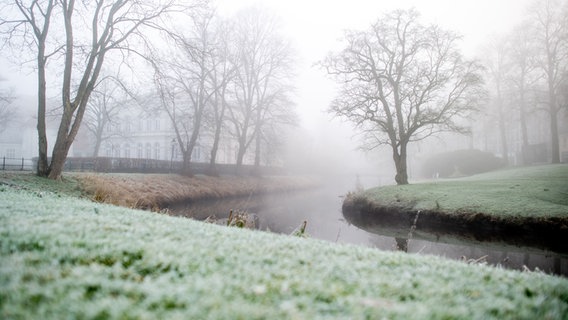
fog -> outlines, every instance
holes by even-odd
[[[73,144],[65,156],[79,158],[100,157],[155,160],[154,165],[171,168],[178,163],[181,171],[189,172],[190,163],[215,164],[277,168],[288,174],[310,175],[327,187],[309,195],[285,194],[282,199],[259,199],[259,205],[244,204],[243,210],[263,211],[278,223],[264,226],[287,234],[292,226],[306,219],[315,238],[387,248],[394,246],[390,238],[381,240],[343,222],[340,210],[343,195],[356,189],[416,182],[425,179],[465,175],[507,166],[568,161],[568,129],[566,111],[568,85],[565,56],[560,56],[556,72],[565,76],[551,86],[537,61],[543,57],[544,40],[565,42],[565,38],[543,40],[537,14],[545,3],[526,0],[481,0],[471,1],[429,0],[380,1],[214,0],[208,8],[194,9],[192,15],[160,20],[164,28],[133,32],[134,39],[124,45],[128,50],[89,56],[87,34],[89,9],[78,13],[77,48],[74,64],[64,64],[62,24],[54,24],[47,70],[47,154],[55,156],[54,146],[65,144],[56,136],[59,128]],[[9,32],[12,11],[4,9],[1,22],[3,46],[0,56],[0,156],[12,160],[37,158],[37,80],[33,62],[33,39],[24,41],[9,34],[25,37],[31,34]],[[400,48],[380,50],[396,42],[397,27],[409,23],[408,39],[424,52],[402,57],[387,55],[406,51]],[[106,55],[103,69],[87,74],[95,90],[83,92],[79,83],[88,58]],[[472,169],[458,162],[468,158],[484,167]],[[550,0],[553,13],[567,2]],[[430,245],[417,242],[412,250],[423,251]],[[65,118],[78,122],[61,126]],[[60,107],[77,102],[76,109]]]
[[[490,40],[508,32],[526,16],[528,1],[462,1],[458,4],[448,0],[418,1],[414,0],[396,1],[292,1],[216,0],[211,3],[221,17],[230,17],[247,8],[254,6],[273,13],[277,19],[278,32],[290,41],[295,57],[293,89],[290,99],[295,105],[294,109],[298,116],[298,126],[285,129],[286,135],[283,158],[289,166],[311,172],[310,163],[316,171],[325,169],[329,172],[347,172],[350,176],[364,171],[394,177],[391,151],[387,148],[379,148],[369,153],[360,151],[361,137],[350,122],[339,118],[327,111],[338,90],[338,86],[322,68],[314,65],[326,57],[329,52],[341,50],[345,30],[358,30],[366,28],[383,14],[394,9],[416,8],[425,23],[434,23],[462,35],[461,48],[466,56],[475,57]],[[34,70],[29,65],[19,66],[15,57],[7,57],[8,49],[1,56],[0,83],[3,89],[12,89],[19,95],[36,95]],[[411,169],[418,173],[421,159],[431,154],[457,149],[478,148],[485,150],[489,146],[473,145],[460,136],[452,136],[443,141],[434,139],[411,147],[421,151],[422,155],[410,156]],[[51,83],[53,104],[58,104],[57,87]],[[497,146],[489,150],[497,154],[502,151]],[[30,108],[33,113],[34,105],[18,106],[23,109]],[[77,150],[76,154],[85,154]],[[168,149],[161,153],[169,153]]]

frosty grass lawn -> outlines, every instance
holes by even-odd
[[[555,217],[568,218],[568,164],[559,164],[509,169],[481,174],[466,178],[441,180],[433,182],[412,184],[403,186],[390,186],[370,189],[365,192],[365,196],[383,205],[400,206],[409,206],[415,210],[434,210],[451,213],[458,211],[462,213],[473,212],[483,213],[503,217]]]
[[[180,218],[100,204],[69,196],[65,192],[41,191],[0,183],[0,319],[305,319],[376,319],[380,318],[419,319],[566,319],[568,315],[568,279],[537,273],[526,273],[429,257],[335,244],[315,240],[219,226]]]

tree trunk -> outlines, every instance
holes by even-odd
[[[499,115],[498,113],[499,128],[501,144],[501,148],[503,159],[503,160],[507,166],[509,163],[508,152],[509,154],[508,147],[506,128],[506,125],[505,116],[502,104],[501,102],[500,93],[498,93],[499,97],[498,98],[498,109]]]
[[[237,174],[241,174],[242,172],[242,168],[244,156],[246,152],[246,142],[240,141],[239,142],[239,148],[237,154],[236,166]],[[243,140],[242,138],[239,140]]]
[[[191,167],[190,169],[191,161],[191,153],[187,151],[186,151],[184,152],[183,153],[183,163],[182,174],[186,176],[192,176]]]
[[[525,165],[529,164],[529,159],[527,159],[526,151],[528,148],[529,143],[528,140],[528,131],[526,117],[526,110],[525,105],[524,94],[522,91],[520,95],[520,100],[519,111],[521,132],[522,144],[522,164]]]
[[[48,177],[49,179],[58,180],[60,179],[63,172],[64,167],[67,156],[67,151],[63,145],[60,145],[55,147],[53,151],[53,155],[51,160],[49,173]]]
[[[240,145],[239,146],[239,147],[237,155],[237,160],[236,162],[237,168],[241,167],[243,163],[244,156],[246,152],[245,148]]]
[[[218,151],[220,139],[221,129],[221,125],[217,124],[216,129],[215,127],[214,139],[210,154],[210,161],[209,165],[208,174],[213,176],[217,176],[219,175],[216,164],[216,159]]]
[[[261,150],[261,137],[260,128],[257,128],[256,132],[255,133],[255,158],[254,162],[253,175],[258,176],[260,176],[260,170]]]
[[[66,159],[70,148],[76,136],[85,111],[86,101],[90,92],[83,92],[84,102],[78,107],[74,117],[73,114],[73,108],[70,106],[64,106],[64,113],[61,120],[57,138],[53,149],[52,158],[49,168],[49,178],[55,180],[59,180],[63,171]]]
[[[43,177],[47,177],[49,174],[49,166],[47,153],[48,145],[47,137],[46,132],[46,124],[45,120],[46,114],[46,87],[45,74],[44,70],[40,67],[38,79],[39,83],[38,96],[38,119],[37,123],[38,139],[38,152],[37,175]]]
[[[38,116],[37,124],[38,138],[38,152],[37,175],[43,177],[47,177],[49,174],[49,166],[47,153],[48,145],[46,130],[46,85],[45,62],[44,52],[45,48],[44,42],[39,41],[38,56]]]
[[[93,157],[98,157],[100,151],[100,147],[102,143],[102,138],[104,126],[101,126],[97,128],[97,130],[95,140],[95,144],[93,152]]]
[[[525,94],[524,81],[524,75],[521,86],[521,87],[519,91],[519,111],[521,131],[522,145],[524,147],[528,146],[529,142],[528,141],[528,132],[526,120]]]
[[[405,143],[401,143],[400,148],[400,153],[397,146],[393,146],[393,159],[395,163],[396,171],[395,180],[398,185],[405,185],[409,184],[408,180],[407,163],[407,150],[406,152],[407,144]]]
[[[558,130],[558,126],[556,112],[553,116],[551,109],[550,121],[551,135],[551,146],[552,158],[551,163],[556,164],[560,163],[559,137]]]
[[[553,83],[549,79],[549,105],[550,123],[551,145],[551,162],[554,164],[560,163],[559,137],[558,130],[558,124],[557,120],[558,110],[556,107],[556,98],[554,94],[554,87]]]

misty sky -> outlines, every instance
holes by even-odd
[[[530,0],[399,0],[395,1],[377,0],[213,0],[221,15],[230,15],[247,6],[258,5],[276,13],[281,17],[284,34],[290,38],[299,57],[299,61],[296,99],[298,112],[301,116],[303,126],[311,131],[317,131],[332,117],[324,112],[334,95],[334,85],[324,74],[322,70],[311,66],[316,62],[324,58],[330,50],[341,50],[341,39],[345,29],[365,29],[385,12],[400,8],[407,9],[415,7],[422,15],[422,21],[434,23],[463,35],[463,49],[465,54],[471,57],[493,36],[507,32],[511,27],[522,20]]]

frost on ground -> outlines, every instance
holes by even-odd
[[[568,280],[538,273],[524,273],[456,262],[433,257],[417,256],[350,246],[342,246],[314,240],[218,226],[179,218],[99,204],[45,192],[41,193],[0,186],[0,319],[58,319],[62,318],[101,319],[195,319],[199,318],[224,319],[296,318],[301,319],[336,318],[340,319],[381,318],[419,319],[432,318],[490,318],[565,319],[568,315]]]
[[[367,198],[377,203],[387,206],[408,208],[414,210],[433,210],[454,215],[458,213],[463,214],[480,213],[502,218],[558,218],[568,220],[568,165],[564,164],[557,165],[546,165],[514,168],[481,174],[459,179],[444,179],[400,186],[389,186],[370,189],[361,194]]]

